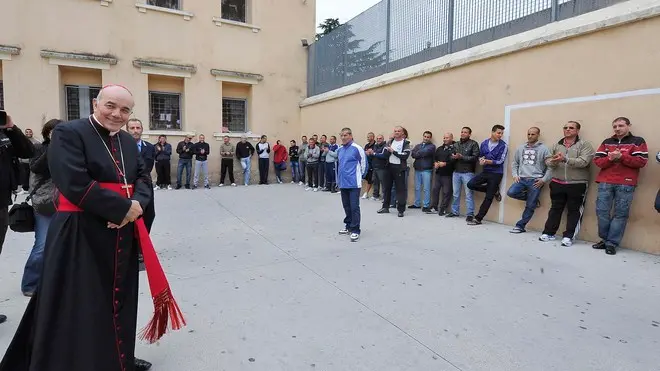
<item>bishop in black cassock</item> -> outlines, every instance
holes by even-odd
[[[136,336],[138,293],[138,251],[143,240],[136,236],[137,218],[151,201],[150,176],[131,136],[120,129],[127,121],[133,106],[132,95],[124,87],[112,86],[103,89],[94,103],[94,116],[59,125],[53,132],[48,157],[52,178],[57,190],[55,198],[58,209],[51,223],[46,242],[43,273],[38,292],[31,299],[16,334],[0,364],[0,371],[135,371],[134,356]],[[162,334],[162,308],[159,321],[152,321],[152,340]],[[145,259],[156,260],[155,253],[145,253]],[[174,300],[160,299],[171,306]],[[130,198],[124,193],[129,188]]]

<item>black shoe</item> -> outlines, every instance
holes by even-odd
[[[616,253],[616,248],[614,247],[615,246],[607,245],[605,249],[606,254],[611,255],[615,255]]]
[[[135,367],[135,371],[145,371],[149,370],[152,366],[153,365],[149,362],[138,358],[134,358]]]
[[[422,212],[429,214],[433,213],[432,209],[430,208],[424,207],[423,209],[422,207]]]
[[[404,212],[399,211],[398,213],[398,217],[404,217]]]
[[[460,216],[457,214],[453,214],[455,213],[451,212],[447,214],[446,213],[445,217],[450,218]]]
[[[421,208],[420,206],[412,205],[408,206],[409,209],[417,209]]]
[[[191,189],[190,185],[185,185],[186,190],[187,189]]]
[[[469,215],[469,216],[466,217],[466,222],[470,223],[471,222],[474,220],[474,217]]]
[[[180,185],[178,185],[174,188],[177,190],[181,189],[183,187]]]
[[[439,216],[443,216],[447,215],[446,211],[444,210],[440,210],[438,213]]]
[[[389,209],[387,208],[382,208],[376,212],[379,214],[389,213]]]
[[[604,241],[601,241],[597,243],[592,245],[592,248],[595,249],[606,249],[606,245]]]
[[[0,314],[0,324],[5,322],[7,319],[8,318],[4,315]]]
[[[470,225],[481,225],[482,223],[482,221],[478,219],[474,218],[470,219],[472,220],[467,221],[467,224]]]
[[[494,195],[495,200],[499,202],[503,201],[502,200],[502,197],[499,191]]]

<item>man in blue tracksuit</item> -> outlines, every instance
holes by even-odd
[[[341,137],[342,145],[337,151],[338,162],[337,171],[337,185],[341,192],[342,202],[346,216],[344,220],[345,228],[339,231],[339,234],[350,234],[350,238],[352,242],[358,241],[360,236],[360,194],[363,175],[367,172],[367,159],[363,148],[354,142],[351,129],[349,128],[343,128],[341,132]]]

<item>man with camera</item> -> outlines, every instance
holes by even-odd
[[[10,116],[4,111],[0,111],[0,252],[1,254],[8,226],[8,208],[12,203],[12,193],[17,187],[19,183],[19,158],[31,158],[34,154],[34,145],[13,122]],[[0,323],[7,321],[5,316],[0,314]]]

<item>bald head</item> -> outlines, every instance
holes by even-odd
[[[125,87],[117,85],[107,85],[101,89],[97,97],[93,102],[94,115],[101,125],[112,133],[117,132],[127,123],[134,107],[134,100],[130,91]]]
[[[450,132],[448,132],[444,134],[443,139],[443,143],[447,145],[447,144],[451,144],[453,141],[453,134]]]

